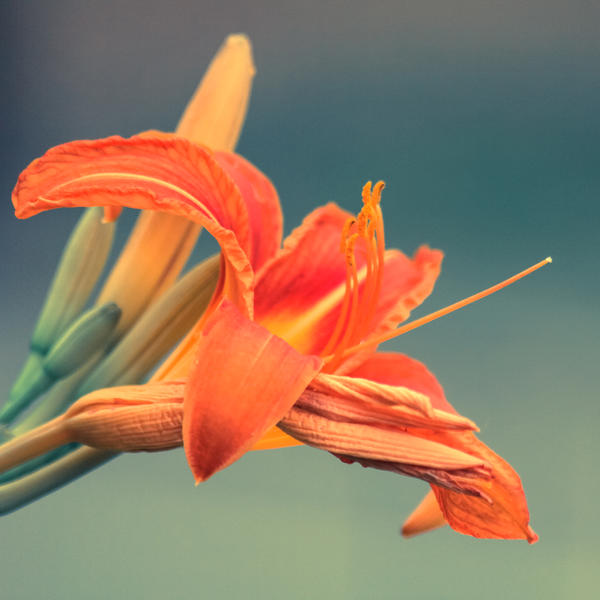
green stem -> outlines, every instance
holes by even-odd
[[[119,453],[97,450],[87,447],[82,447],[57,461],[31,474],[12,482],[0,486],[0,515],[7,514],[20,508],[71,482],[117,456]]]

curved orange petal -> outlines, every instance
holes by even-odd
[[[215,152],[215,158],[219,164],[238,186],[245,201],[250,221],[251,247],[249,258],[255,271],[262,267],[266,261],[274,256],[280,247],[282,238],[283,220],[279,199],[275,188],[268,178],[249,162],[239,155],[225,152]]]
[[[511,466],[470,432],[429,431],[415,429],[414,434],[443,444],[482,459],[491,470],[492,479],[474,479],[470,483],[478,496],[459,493],[436,485],[431,485],[444,516],[453,529],[462,533],[485,538],[527,539],[531,543],[538,538],[529,525],[529,512],[519,476]],[[445,398],[443,390],[433,375],[420,362],[400,354],[376,354],[352,372],[354,376],[366,377],[384,384],[405,386],[425,394],[429,397],[434,407],[451,412],[456,412]]]
[[[251,254],[252,241],[256,234],[252,232],[247,205],[257,203],[256,190],[269,187],[264,176],[247,163],[235,173],[240,185],[244,177],[250,177],[252,183],[241,185],[254,191],[248,199],[242,197],[239,187],[219,163],[228,161],[222,153],[217,160],[210,150],[173,135],[148,132],[128,139],[116,136],[96,141],[76,141],[53,148],[40,158],[32,162],[19,178],[13,194],[13,201],[17,217],[26,218],[44,210],[65,206],[87,206],[128,207],[158,210],[181,215],[204,226],[220,243],[227,268],[220,289],[251,315],[252,309],[252,269],[248,258]]]
[[[453,447],[485,461],[492,469],[493,479],[486,481],[478,481],[473,484],[483,497],[463,495],[433,484],[432,487],[444,517],[453,529],[461,533],[480,538],[525,539],[530,543],[536,542],[538,537],[529,524],[530,517],[525,496],[519,476],[509,464],[471,433],[449,435],[444,433],[440,437],[452,437],[445,441]]]
[[[254,445],[267,430],[281,420],[321,368],[322,361],[318,357],[302,355],[262,327],[244,317],[230,302],[223,301],[207,320],[199,341],[184,398],[183,437],[187,459],[197,482],[205,480],[217,471],[230,465]]]
[[[352,215],[332,203],[314,210],[295,231],[285,240],[283,250],[272,260],[268,262],[259,274],[255,292],[255,319],[303,353],[318,354],[324,349],[336,325],[346,286],[346,260],[339,247],[344,225]],[[421,247],[412,260],[396,250],[386,252],[379,300],[371,322],[371,333],[383,333],[408,317],[411,310],[423,301],[431,291],[439,272],[442,255],[440,251]],[[359,240],[356,249],[356,265],[360,279],[364,280],[365,251]]]

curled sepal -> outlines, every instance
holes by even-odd
[[[418,428],[413,431],[418,436],[447,446],[468,454],[485,462],[489,469],[491,477],[474,478],[469,481],[467,493],[458,493],[452,482],[440,477],[441,473],[412,473],[431,483],[442,515],[452,528],[461,533],[481,538],[526,539],[531,543],[537,540],[537,536],[529,525],[529,513],[525,496],[519,476],[510,465],[478,439],[472,431],[456,431]],[[402,355],[392,354],[376,354],[355,370],[353,375],[392,385],[402,385],[427,395],[435,408],[455,413],[454,408],[447,402],[442,388],[432,373],[418,361]],[[416,521],[429,518],[426,514],[421,515],[417,512],[410,518]],[[421,526],[418,522],[410,527],[416,534]],[[431,514],[434,523],[440,521],[439,515]],[[436,510],[429,504],[429,514]]]
[[[203,481],[219,470],[227,467],[253,446],[267,430],[278,422],[288,411],[320,369],[322,362],[318,357],[302,355],[264,328],[244,317],[230,302],[224,301],[206,322],[199,340],[185,395],[183,427],[183,439],[188,462],[197,482]]]
[[[182,442],[181,432],[183,395],[185,384],[177,381],[154,383],[136,386],[124,386],[104,389],[88,394],[76,402],[64,415],[66,425],[72,440],[95,448],[125,452],[152,451],[166,450],[180,446]]]
[[[466,494],[479,494],[473,482],[490,479],[489,468],[484,460],[436,440],[424,439],[422,431],[441,432],[468,431],[475,428],[474,423],[456,414],[433,408],[427,396],[405,387],[386,385],[363,379],[325,374],[318,374],[278,426],[287,433],[309,445],[331,452],[347,463],[358,462],[362,465],[420,478]]]
[[[180,446],[182,442],[181,429],[183,414],[182,410],[184,382],[162,382],[137,386],[125,386],[98,390],[81,398],[64,414],[0,446],[0,473],[16,467],[28,461],[67,444],[76,442],[99,449],[132,452],[165,450]]]

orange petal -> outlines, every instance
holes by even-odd
[[[104,207],[104,222],[113,222],[117,220],[121,213],[122,209],[121,207],[109,206]]]
[[[183,436],[187,459],[197,482],[203,481],[219,470],[227,467],[253,446],[267,430],[278,422],[291,407],[320,369],[322,363],[317,357],[302,355],[262,327],[244,317],[230,302],[224,301],[207,320],[198,344],[196,356],[186,390],[184,404]]]
[[[447,524],[441,511],[433,491],[430,490],[425,496],[421,502],[405,522],[402,528],[402,535],[406,537],[410,537],[436,529]]]
[[[519,476],[510,465],[471,433],[453,434],[451,440],[446,440],[455,447],[476,457],[481,457],[492,469],[492,479],[487,481],[477,481],[474,485],[483,497],[467,496],[435,485],[431,486],[444,516],[452,528],[461,533],[480,538],[525,539],[530,543],[537,541],[538,537],[529,525],[529,513],[525,496]]]
[[[253,234],[250,229],[248,210],[237,185],[224,171],[210,151],[176,136],[144,134],[127,139],[113,137],[95,141],[77,141],[53,148],[42,157],[34,161],[20,176],[12,196],[17,217],[26,218],[44,210],[65,206],[125,206],[163,211],[183,216],[204,226],[217,240],[221,246],[230,276],[224,279],[223,292],[251,313],[252,270],[248,260],[251,250]],[[259,181],[264,184],[265,177],[246,164],[243,175],[253,172],[253,183]],[[248,202],[257,201],[253,196]]]
[[[344,223],[352,216],[332,203],[313,211],[285,241],[283,250],[271,261],[267,263],[259,275],[255,291],[255,319],[303,353],[319,354],[324,348],[335,327],[345,292],[346,272],[346,260],[339,247]],[[371,324],[372,332],[382,332],[408,317],[410,310],[419,304],[432,290],[442,257],[441,252],[422,247],[412,260],[397,250],[386,252],[380,298]],[[359,276],[365,263],[365,250],[358,244],[356,250],[356,263]]]
[[[317,354],[319,349],[324,346],[335,324],[335,316],[331,317],[332,310],[336,315],[343,298],[346,275],[346,263],[339,249],[342,229],[346,220],[352,216],[332,203],[313,211],[285,241],[283,249],[273,260],[268,263],[258,277],[255,292],[255,319],[284,339],[300,352]],[[334,321],[327,331],[322,331],[321,324],[326,317]]]
[[[267,260],[273,257],[279,249],[281,244],[283,225],[283,219],[278,196],[276,190],[268,178],[242,157],[233,153],[217,152],[214,156],[220,165],[238,186],[247,206],[250,222],[251,240],[250,261],[255,271],[259,270]]]

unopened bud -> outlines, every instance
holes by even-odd
[[[66,245],[31,340],[31,349],[44,356],[59,337],[82,311],[101,274],[111,247],[114,231],[114,224],[103,222],[103,209],[99,207],[87,209],[77,224]]]
[[[8,424],[13,420],[38,397],[52,387],[55,382],[71,374],[84,364],[95,354],[106,346],[119,319],[120,310],[117,305],[110,303],[103,306],[92,308],[75,321],[52,347],[48,353],[43,357],[36,353],[31,354],[10,392],[8,401],[0,411],[0,423]]]
[[[193,325],[203,313],[210,301],[219,277],[220,257],[216,255],[199,264],[183,277],[148,309],[105,359],[99,364],[77,390],[80,396],[105,386],[136,384],[155,366],[158,361]]]
[[[112,302],[102,306],[92,308],[77,319],[53,346],[42,361],[42,365],[45,371],[56,380],[67,376],[85,363],[90,357],[107,344],[119,319],[121,312],[118,306]]]

